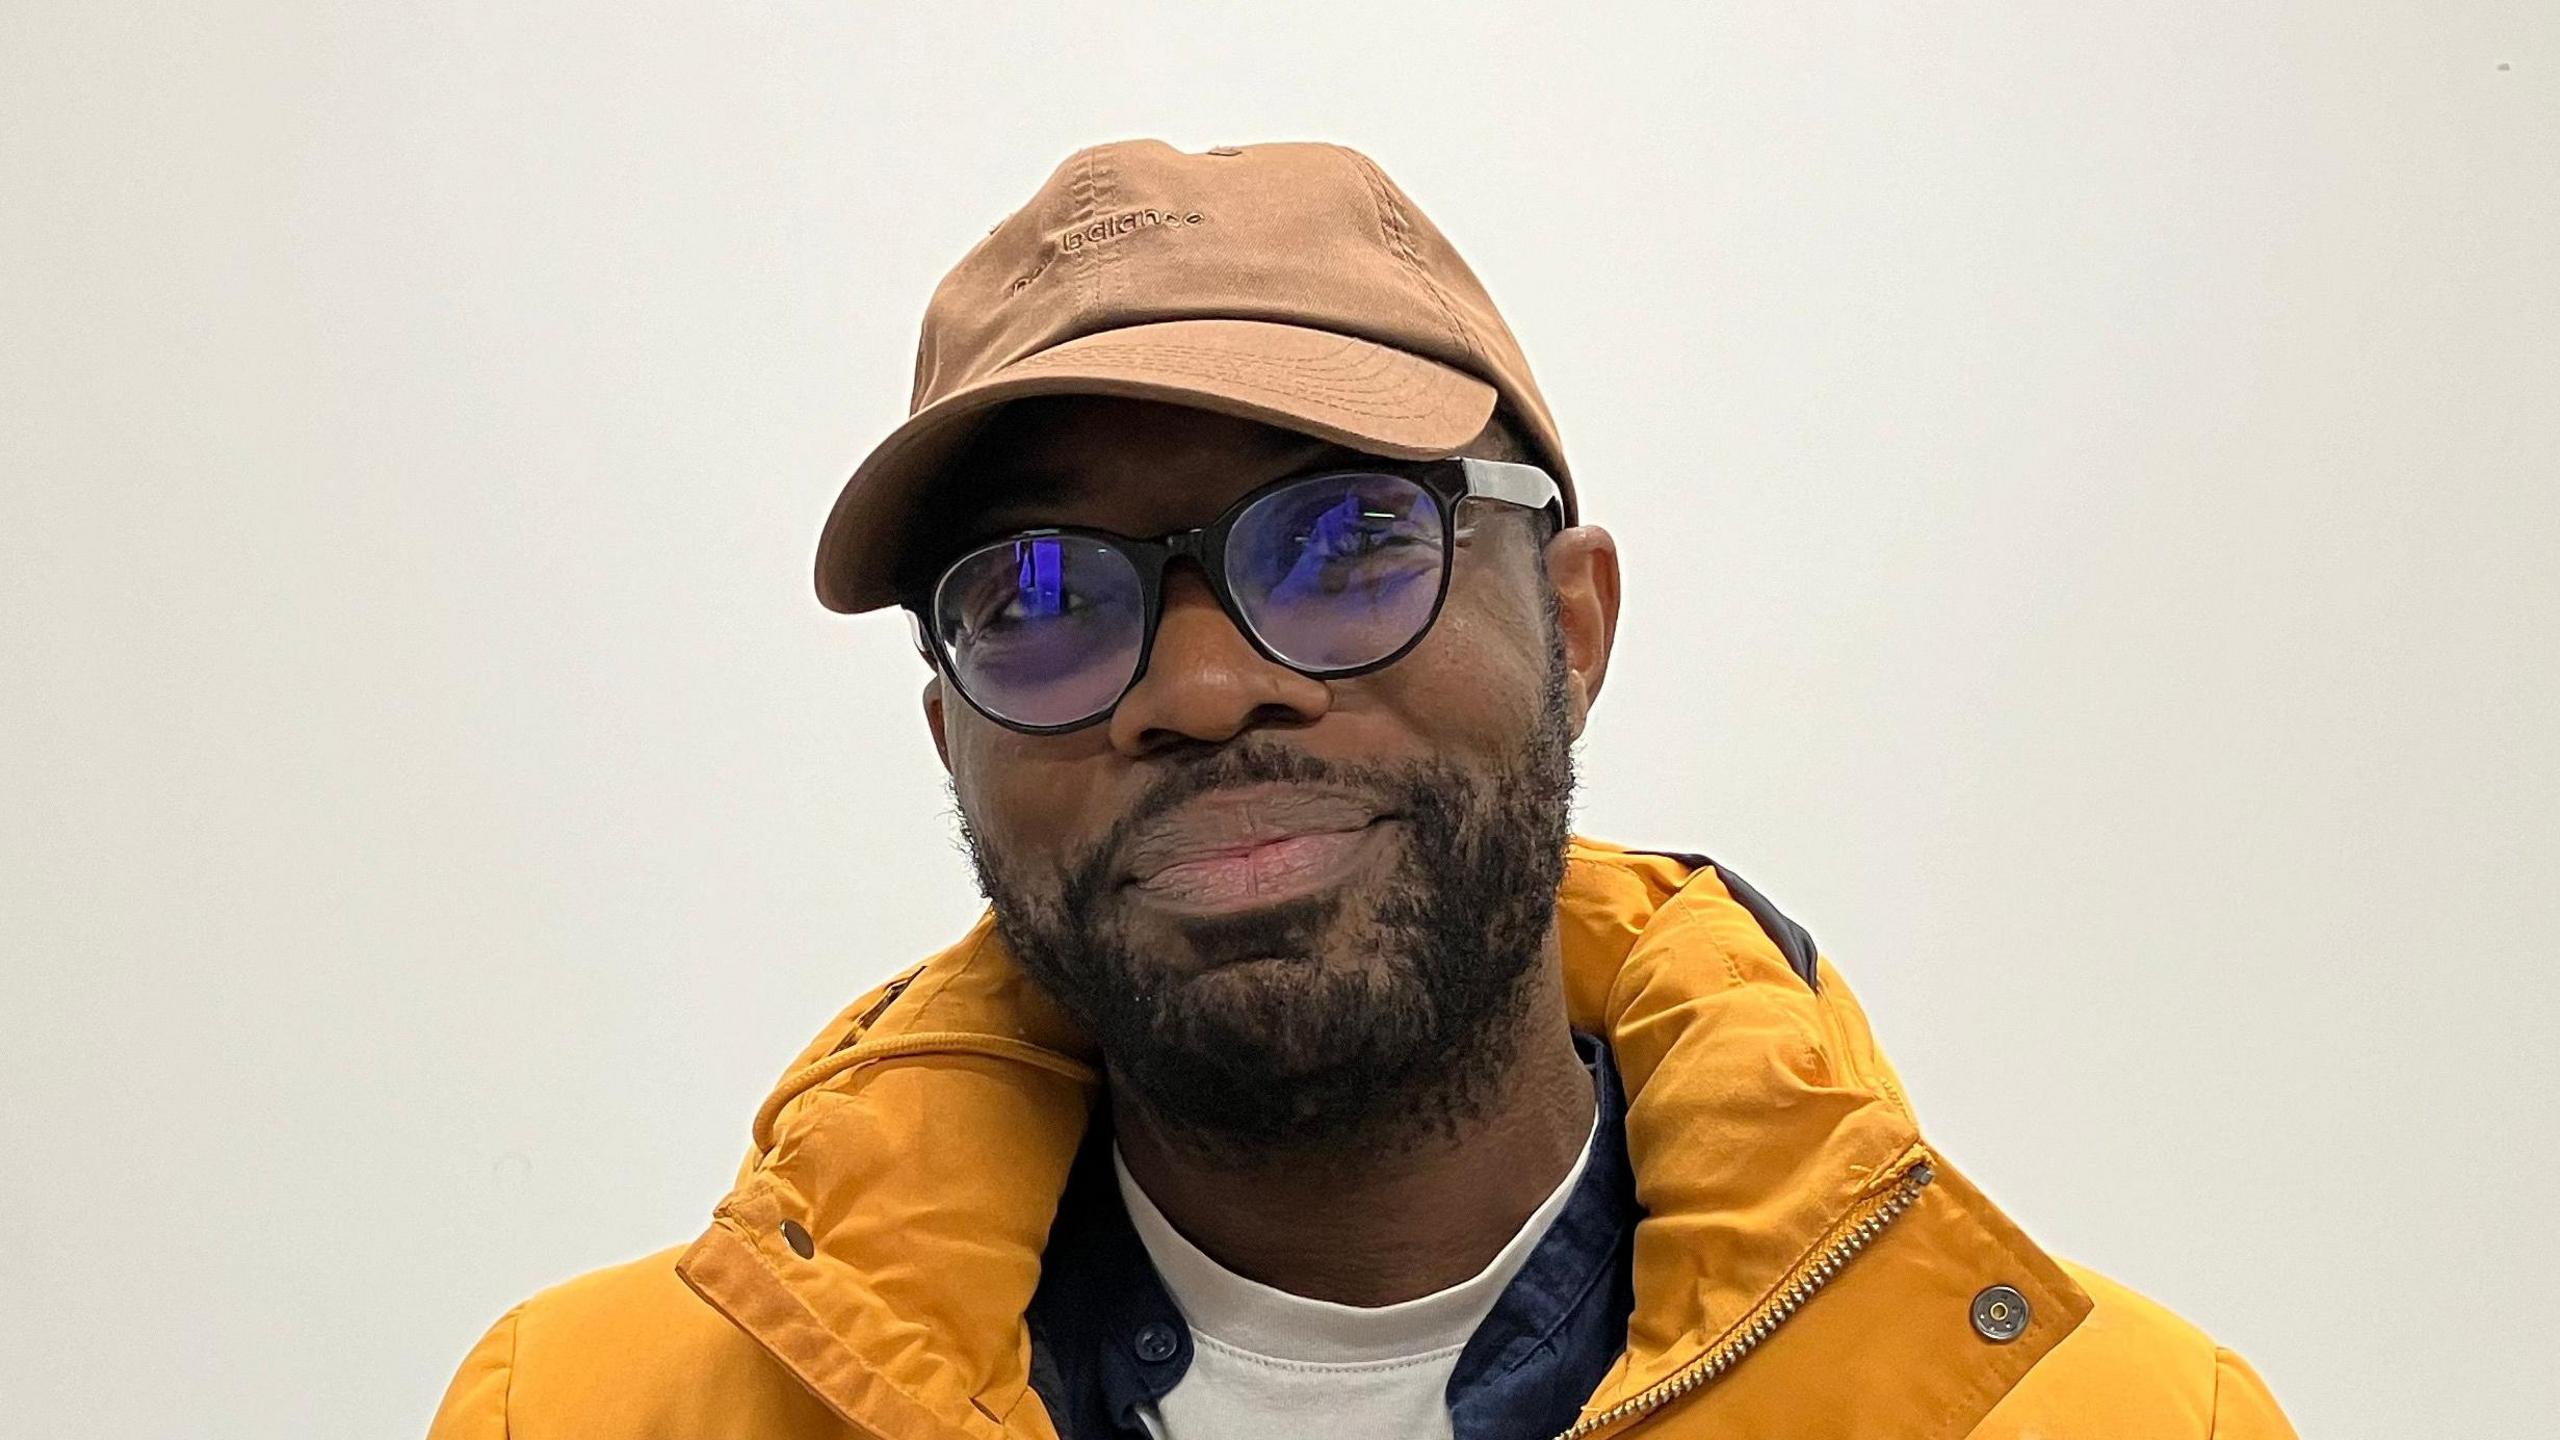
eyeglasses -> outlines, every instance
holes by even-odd
[[[1245,495],[1204,527],[1142,540],[1075,526],[1027,530],[980,544],[943,567],[930,585],[904,598],[920,650],[973,707],[1010,729],[1031,734],[1063,733],[1103,720],[1144,674],[1162,613],[1165,570],[1178,557],[1197,563],[1221,608],[1260,655],[1301,674],[1325,680],[1377,671],[1408,653],[1434,624],[1446,597],[1462,502],[1480,499],[1561,516],[1561,492],[1547,471],[1530,464],[1459,457],[1419,462],[1386,462],[1284,477]]]

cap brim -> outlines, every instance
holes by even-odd
[[[1118,328],[1069,341],[1013,363],[915,413],[871,450],[841,490],[822,532],[815,573],[818,597],[829,610],[855,614],[896,603],[895,578],[919,498],[997,405],[1044,394],[1101,394],[1171,402],[1296,430],[1369,452],[1406,459],[1451,455],[1478,435],[1494,411],[1498,393],[1490,383],[1439,362],[1359,338],[1275,322],[1239,319],[1185,319]]]

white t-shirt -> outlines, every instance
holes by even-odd
[[[1453,1435],[1445,1390],[1463,1348],[1564,1207],[1590,1160],[1593,1139],[1588,1136],[1579,1159],[1501,1251],[1476,1276],[1435,1293],[1381,1307],[1358,1307],[1298,1296],[1242,1277],[1218,1264],[1177,1232],[1133,1179],[1114,1144],[1113,1167],[1130,1219],[1174,1302],[1192,1329],[1193,1359],[1182,1377],[1155,1407],[1140,1406],[1140,1419],[1155,1440],[1380,1440],[1432,1440]]]

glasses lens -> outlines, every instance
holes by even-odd
[[[1246,509],[1229,532],[1225,558],[1229,585],[1240,611],[1263,643],[1288,663],[1309,670],[1346,670],[1381,661],[1412,641],[1430,621],[1439,598],[1446,553],[1441,510],[1431,493],[1415,481],[1379,473],[1319,476],[1276,490]]]
[[[1000,542],[963,556],[945,574],[934,594],[933,621],[958,685],[970,702],[1003,722],[1040,727],[1069,725],[1092,718],[1111,707],[1135,676],[1144,639],[1143,589],[1130,559],[1100,540],[1064,535]]]

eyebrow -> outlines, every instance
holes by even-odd
[[[965,528],[972,542],[1044,522],[1049,518],[1038,514],[1089,490],[1091,478],[1083,471],[1051,465],[1034,464],[997,470],[980,483],[990,499],[975,508]],[[1276,479],[1307,470],[1377,461],[1386,458],[1320,437],[1306,436],[1303,443],[1285,447],[1264,458],[1275,467],[1270,478]]]
[[[1048,466],[1007,472],[987,482],[985,493],[993,498],[969,507],[960,529],[967,544],[974,545],[1010,532],[1064,523],[1058,512],[1089,489],[1087,477],[1076,471]]]
[[[977,482],[985,501],[971,508],[971,520],[966,528],[974,532],[1020,527],[1003,521],[1021,511],[1051,506],[1074,496],[1085,488],[1084,478],[1074,471],[1052,467],[1036,467],[1001,472]]]

